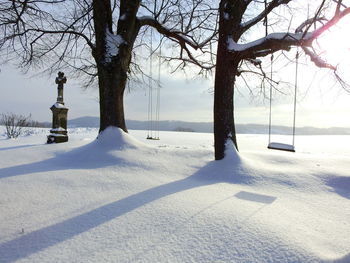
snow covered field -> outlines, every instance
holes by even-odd
[[[240,155],[231,150],[224,161],[213,161],[213,139],[212,134],[161,132],[159,141],[146,140],[146,131],[130,131],[131,136],[110,128],[96,141],[97,129],[69,129],[69,143],[45,145],[47,130],[36,130],[34,134],[14,140],[6,140],[0,126],[0,262],[237,262],[350,262],[350,136],[297,136],[296,141],[296,153],[267,150],[267,135],[239,135]]]

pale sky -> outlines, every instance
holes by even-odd
[[[350,127],[350,93],[345,92],[339,85],[335,85],[327,70],[323,70],[317,74],[316,79],[310,84],[313,70],[305,69],[301,66],[302,75],[298,89],[297,110],[297,126],[331,127],[333,126]],[[53,78],[23,76],[19,71],[8,66],[2,66],[0,75],[1,87],[1,94],[0,113],[13,112],[26,115],[31,113],[34,120],[43,121],[51,121],[51,112],[49,108],[55,103],[57,95],[57,89]],[[178,120],[194,122],[212,122],[213,94],[208,90],[212,90],[213,79],[193,80],[186,80],[179,75],[162,76],[160,120]],[[67,76],[68,80],[64,92],[64,98],[66,105],[69,109],[68,115],[70,119],[85,116],[99,116],[97,97],[98,97],[97,89],[83,90],[79,87],[78,83]],[[267,124],[269,111],[268,100],[264,100],[260,97],[253,99],[249,96],[246,88],[241,88],[240,93],[236,92],[236,123],[250,123]],[[147,120],[148,91],[146,87],[126,92],[125,101],[125,113],[127,119],[138,120]],[[272,116],[274,125],[291,125],[293,120],[293,97],[278,96],[275,94]]]
[[[325,127],[350,127],[350,93],[345,91],[335,82],[330,71],[318,69],[309,62],[309,65],[304,65],[306,59],[302,58],[299,67],[296,125],[300,127],[304,126]],[[0,80],[1,86],[0,113],[12,112],[25,115],[32,114],[32,119],[39,121],[51,121],[51,112],[49,108],[56,102],[57,90],[54,80],[56,76],[46,77],[23,75],[16,69],[7,65],[0,65]],[[213,79],[206,79],[198,77],[194,80],[185,78],[181,73],[171,74],[166,70],[162,68],[161,108],[160,113],[160,120],[179,120],[193,122],[212,122],[213,95],[212,93]],[[66,105],[69,109],[68,115],[69,119],[85,116],[99,116],[98,93],[96,89],[81,90],[78,82],[67,75],[68,80],[64,92],[64,98]],[[268,100],[264,100],[261,96],[254,99],[250,97],[246,88],[242,87],[236,92],[235,101],[236,114],[235,112],[236,123],[248,124],[246,123],[268,124],[269,107]],[[346,30],[337,29],[321,43],[326,49],[328,57],[336,64],[340,63],[340,72],[350,83],[350,37]],[[145,84],[145,88],[138,88],[126,93],[125,98],[125,110],[126,118],[133,120],[147,120],[148,89]],[[291,126],[293,121],[293,96],[280,96],[274,95],[272,118],[273,125],[286,125]],[[278,71],[275,77],[294,84],[294,78],[295,64]],[[344,24],[349,23],[349,18]],[[291,56],[295,53],[292,49]],[[252,82],[252,86],[257,84]]]

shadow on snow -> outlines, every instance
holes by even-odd
[[[240,164],[236,162],[230,165],[223,165],[222,161],[212,161],[192,175],[183,179],[152,188],[105,205],[85,213],[41,229],[20,236],[10,241],[0,244],[0,248],[1,262],[10,262],[21,259],[55,245],[87,231],[145,205],[172,194],[207,185],[224,182],[233,183],[249,183],[249,177],[239,168]],[[39,162],[0,169],[0,179],[3,178],[56,170],[77,169],[92,169],[114,165],[122,165],[129,161],[116,156],[108,149],[104,148],[102,149],[94,148],[94,152],[90,151],[91,146],[86,145],[67,153],[61,154],[56,157],[45,160]],[[93,160],[97,155],[100,162],[94,162]],[[137,165],[137,162],[130,164]],[[231,169],[235,166],[235,170]]]

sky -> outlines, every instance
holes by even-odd
[[[336,82],[330,71],[318,69],[305,59],[300,58],[297,97],[296,127],[311,126],[323,128],[330,127],[350,127],[350,93],[341,88]],[[213,87],[214,81],[211,76],[207,79],[200,77],[186,77],[181,73],[171,73],[166,69],[162,68],[161,75],[161,83],[160,120],[177,120],[193,122],[211,122],[213,117]],[[17,114],[27,115],[31,114],[32,119],[39,121],[51,121],[51,112],[49,108],[56,102],[57,92],[57,86],[54,81],[56,76],[38,76],[31,72],[26,75],[21,74],[19,70],[9,65],[0,65],[0,80],[1,86],[0,113],[6,113],[13,112]],[[98,90],[93,88],[86,90],[82,90],[79,80],[75,80],[67,76],[68,80],[64,89],[64,98],[66,105],[69,109],[68,115],[69,119],[85,116],[99,116],[98,95]],[[263,124],[268,124],[269,112],[269,100],[260,96],[251,97],[247,88],[240,87],[235,94],[235,113],[236,123],[246,124],[250,123]],[[349,36],[343,28],[345,24],[350,22],[349,18],[340,25],[324,38],[320,40],[320,44],[325,50],[325,56],[335,64],[339,63],[340,71],[345,78],[349,79],[350,59]],[[148,108],[148,88],[148,86],[135,88],[125,93],[125,109],[126,119],[135,120],[147,120]],[[293,120],[293,93],[290,97],[279,94],[273,94],[272,113],[272,124],[292,126]],[[294,85],[295,63],[274,73],[274,78],[289,82]],[[289,54],[293,56],[295,49]],[[258,83],[250,83],[254,87]]]
[[[312,82],[305,76],[299,78],[308,79],[307,84],[303,87],[304,82],[301,80],[298,88],[296,126],[335,127],[350,127],[350,94],[335,84],[327,70],[323,70],[316,75],[316,79]],[[44,77],[22,75],[19,71],[9,66],[1,67],[0,79],[1,85],[0,113],[12,112],[24,115],[32,114],[32,119],[40,121],[51,121],[51,112],[49,108],[56,102],[57,92],[57,86],[54,81],[56,76]],[[160,120],[179,120],[193,122],[211,122],[213,116],[212,112],[213,104],[213,79],[186,79],[179,74],[174,75],[162,76],[162,87],[160,91]],[[68,80],[64,90],[64,101],[69,110],[68,115],[69,119],[85,116],[99,116],[98,95],[97,89],[92,88],[84,91],[78,83],[67,76]],[[250,123],[267,124],[269,113],[269,101],[261,97],[251,98],[246,88],[242,87],[236,93],[235,104],[236,114],[235,112],[236,122],[244,124]],[[125,113],[127,119],[136,120],[147,120],[148,108],[148,87],[140,88],[125,92]],[[293,97],[275,94],[272,106],[272,125],[291,125],[293,120]],[[305,72],[313,71],[309,69]]]

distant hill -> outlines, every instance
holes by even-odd
[[[99,127],[99,119],[98,117],[84,116],[86,117],[81,117],[69,120],[68,121],[68,126],[73,128],[74,127]]]
[[[164,131],[188,131],[209,133],[213,133],[213,124],[209,122],[195,122],[173,121],[165,121],[159,121],[159,130]],[[301,127],[296,129],[296,134],[301,135],[350,135],[350,128],[339,127],[325,128],[305,127]],[[244,134],[268,134],[268,126],[259,124],[237,124],[236,127],[237,133]],[[99,127],[99,117],[94,117],[87,116],[74,119],[68,121],[68,126],[73,128],[74,127]],[[126,122],[128,129],[137,130],[148,130],[149,125],[147,121],[126,120]],[[272,126],[272,134],[292,134],[292,128],[284,126]]]
[[[212,123],[201,122],[194,122],[172,121],[159,121],[159,129],[163,131],[167,131],[184,130],[198,132],[213,132]],[[99,127],[99,118],[95,117],[85,116],[87,117],[82,117],[74,119],[68,121],[68,127]],[[126,120],[126,122],[128,129],[139,130],[147,130],[149,126],[148,122],[144,121]]]

